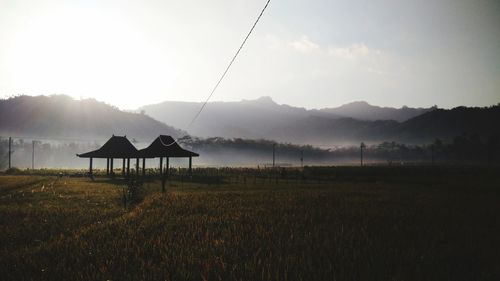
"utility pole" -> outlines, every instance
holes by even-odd
[[[275,167],[275,149],[276,145],[274,142],[273,147],[273,159],[272,166]]]
[[[8,168],[11,169],[11,152],[12,154],[11,147],[12,139],[13,138],[9,137],[9,146],[8,161]]]
[[[35,153],[35,140],[33,140],[32,143],[32,170],[34,170],[34,159],[35,155],[34,157]]]
[[[366,147],[364,143],[362,142],[361,141],[360,148],[360,163],[362,167],[363,165],[363,149]]]

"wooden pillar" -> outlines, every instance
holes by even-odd
[[[138,178],[139,172],[139,167],[140,169],[139,162],[139,158],[136,158],[136,175]]]
[[[125,175],[125,158],[123,158],[122,171],[122,175]]]
[[[114,158],[110,158],[110,174],[114,174],[113,169]]]
[[[166,157],[166,171],[165,171],[168,178],[169,174],[169,157]]]
[[[130,175],[130,158],[127,158],[127,169],[126,173],[127,177]]]
[[[159,174],[162,175],[163,167],[163,157],[160,157],[160,167]]]
[[[91,156],[89,163],[89,173],[91,176],[93,172],[92,169],[93,171],[92,166],[93,162],[93,158]]]
[[[109,160],[111,159],[107,158],[105,159],[107,159],[106,174],[107,175],[109,175],[109,169],[110,161]]]
[[[192,157],[189,157],[189,175],[192,176]]]
[[[146,171],[146,166],[145,168],[146,158],[143,158],[142,165],[142,175],[144,178]]]

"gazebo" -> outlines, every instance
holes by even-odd
[[[132,143],[124,136],[117,136],[113,135],[102,147],[96,150],[81,154],[77,154],[78,157],[83,158],[89,158],[89,172],[92,176],[93,171],[92,170],[93,158],[107,158],[107,167],[106,172],[109,176],[110,173],[113,174],[113,164],[115,158],[123,159],[123,165],[122,174],[125,175],[125,167],[127,177],[130,173],[130,158],[136,158],[137,162],[137,168],[139,168],[139,162],[138,151]]]
[[[143,173],[144,175],[145,159],[148,158],[160,158],[160,175],[163,171],[163,158],[166,158],[166,168],[165,172],[168,172],[169,168],[169,158],[189,158],[189,174],[192,174],[192,157],[197,157],[200,155],[196,153],[182,148],[171,136],[165,135],[160,135],[147,147],[138,151],[139,158],[143,158]]]

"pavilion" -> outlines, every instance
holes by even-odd
[[[199,154],[183,149],[179,145],[171,136],[161,135],[154,140],[149,146],[138,151],[133,144],[124,136],[117,136],[113,135],[102,147],[96,150],[81,154],[77,154],[78,158],[90,158],[89,167],[89,172],[92,176],[92,166],[94,158],[107,158],[107,164],[106,175],[114,174],[113,169],[114,158],[123,159],[123,165],[122,174],[128,176],[130,173],[130,158],[136,158],[136,175],[139,175],[139,159],[142,158],[142,175],[145,176],[145,172],[146,158],[160,158],[160,174],[163,174],[163,159],[166,158],[166,167],[165,172],[168,173],[169,169],[169,158],[189,158],[189,174],[192,175],[192,157],[198,157]]]
[[[113,135],[103,146],[96,150],[85,153],[77,154],[78,157],[83,158],[89,158],[89,172],[92,176],[93,171],[92,166],[94,158],[107,158],[107,164],[106,175],[113,174],[113,166],[115,158],[123,159],[122,174],[125,175],[125,168],[127,177],[130,173],[130,158],[137,158],[137,168],[139,160],[138,155],[138,151],[132,143],[124,136],[117,136]]]
[[[182,148],[171,136],[165,135],[160,135],[147,147],[138,151],[139,158],[143,158],[143,173],[144,175],[145,159],[148,158],[160,158],[160,175],[163,171],[163,158],[166,158],[166,167],[165,172],[168,173],[169,169],[169,158],[189,158],[189,174],[192,175],[192,157],[197,157],[200,155],[196,153]]]

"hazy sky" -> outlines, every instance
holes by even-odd
[[[223,83],[213,97],[214,101],[230,101],[255,98],[266,95],[274,98],[276,102],[311,108],[330,107],[357,100],[365,100],[373,104],[391,106],[430,106],[451,107],[459,105],[490,105],[500,102],[500,0],[378,0],[356,1],[313,0],[271,0],[269,7]],[[206,98],[267,0],[102,1],[44,1],[0,0],[0,97],[22,94],[66,94],[79,98],[93,97],[122,108],[136,108],[141,105],[170,100],[201,101]]]

